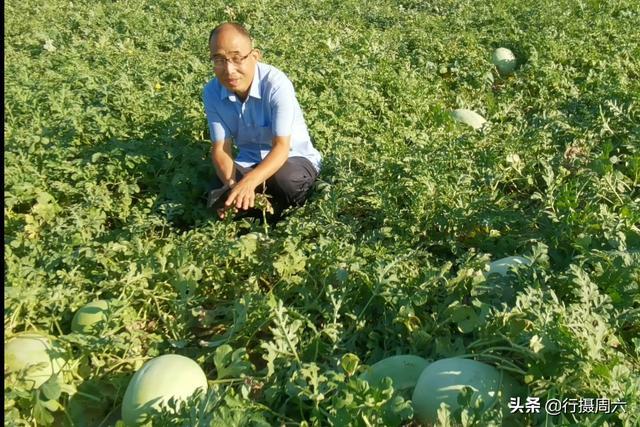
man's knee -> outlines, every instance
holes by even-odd
[[[310,189],[317,174],[313,171],[298,162],[291,162],[287,161],[274,175],[271,179],[273,190],[286,198],[289,203],[297,203],[301,201]]]
[[[281,170],[274,174],[272,181],[275,186],[281,193],[289,195],[297,193],[300,189],[301,184],[302,182],[301,177],[289,173],[281,169]]]

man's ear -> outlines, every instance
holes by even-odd
[[[258,49],[254,49],[253,53],[254,57],[257,61],[261,61],[262,57],[262,52]]]

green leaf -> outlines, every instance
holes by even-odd
[[[33,410],[33,416],[37,423],[47,426],[53,424],[54,418],[50,411],[42,400],[37,400],[34,405]]]
[[[474,330],[482,323],[476,313],[471,307],[465,306],[458,306],[453,309],[451,316],[451,320],[457,324],[459,330],[463,333],[469,333]]]
[[[350,376],[354,375],[360,363],[360,360],[358,356],[352,353],[348,353],[343,355],[340,362],[342,369]]]
[[[45,400],[41,401],[43,406],[48,410],[52,412],[58,411],[59,410],[63,408],[61,404],[56,400]]]
[[[248,361],[248,357],[245,349],[241,348],[234,351],[230,345],[224,344],[216,349],[214,357],[214,362],[217,372],[217,379],[232,378],[238,378],[245,374],[250,373],[253,369],[252,364]]]
[[[56,375],[51,377],[51,378],[41,385],[40,390],[47,399],[56,401],[60,396],[62,392],[62,388],[60,382],[59,376]]]

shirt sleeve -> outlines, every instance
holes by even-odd
[[[289,136],[292,134],[295,111],[295,107],[297,102],[293,85],[286,77],[272,95],[271,105],[272,103],[272,128],[273,136]]]
[[[231,133],[227,125],[223,122],[212,101],[209,93],[205,87],[202,97],[210,133],[211,142],[222,142],[227,139],[231,139]]]

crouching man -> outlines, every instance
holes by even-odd
[[[261,58],[260,52],[253,48],[252,39],[244,27],[235,23],[223,23],[212,30],[209,39],[210,56],[216,77],[205,85],[202,95],[212,141],[211,156],[218,177],[209,196],[209,206],[216,210],[220,218],[224,218],[229,210],[255,211],[256,191],[266,190],[269,195],[277,217],[285,209],[290,206],[303,204],[320,170],[321,155],[313,146],[292,83],[283,72],[272,66],[259,62]],[[233,159],[232,142],[238,149],[238,156]]]

